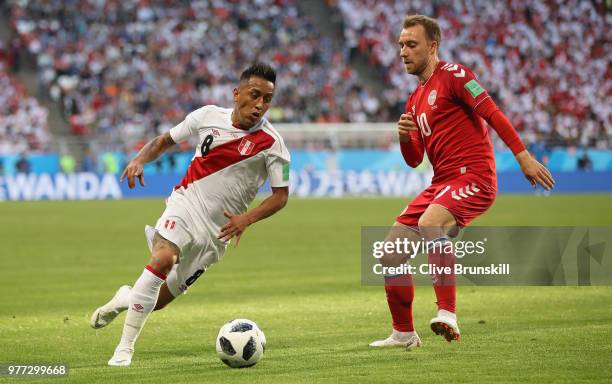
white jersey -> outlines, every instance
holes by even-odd
[[[228,220],[224,215],[224,210],[234,214],[241,214],[245,212],[265,180],[269,178],[271,187],[286,187],[289,183],[289,169],[290,155],[280,135],[265,118],[247,131],[233,126],[231,119],[232,109],[221,108],[213,105],[208,105],[192,112],[181,123],[170,129],[170,136],[177,143],[196,135],[200,138],[194,155],[185,176],[169,197],[167,204],[179,204],[190,217],[184,219],[194,224],[198,228],[190,228],[196,236],[203,228],[216,234]]]

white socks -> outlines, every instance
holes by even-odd
[[[161,286],[165,280],[165,276],[158,272],[154,273],[152,268],[147,266],[131,290],[129,297],[129,306],[125,321],[121,340],[117,349],[134,349],[134,344],[149,315],[153,310],[156,304]]]

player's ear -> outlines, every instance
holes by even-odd
[[[431,43],[430,48],[430,52],[432,55],[436,53],[439,47],[438,46],[438,42],[436,40],[432,40]]]
[[[239,101],[238,100],[239,91],[238,88],[234,88],[233,91],[233,97],[235,102]]]

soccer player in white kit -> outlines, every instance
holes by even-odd
[[[126,167],[120,179],[127,178],[129,187],[134,189],[136,177],[144,188],[143,165],[156,159],[165,151],[176,143],[197,136],[199,140],[194,156],[184,177],[168,198],[165,210],[154,228],[147,226],[145,232],[151,253],[151,260],[133,286],[122,286],[108,303],[96,309],[90,320],[91,326],[96,329],[106,326],[122,311],[127,310],[121,339],[108,365],[113,366],[130,366],[134,350],[134,344],[146,320],[151,312],[162,308],[189,288],[208,267],[222,257],[229,241],[234,238],[236,245],[248,226],[273,214],[284,207],[288,199],[289,166],[290,156],[280,135],[264,117],[273,97],[276,78],[275,71],[265,63],[255,63],[242,73],[238,87],[233,90],[234,108],[230,109],[207,105],[187,115],[184,121],[147,143]],[[246,211],[267,178],[273,193],[257,207]]]

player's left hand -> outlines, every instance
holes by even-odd
[[[246,229],[250,224],[249,218],[245,215],[235,215],[227,211],[224,211],[224,216],[230,220],[221,228],[221,231],[217,238],[225,242],[230,240],[235,237],[236,241],[234,247],[237,247],[241,236]]]
[[[530,155],[527,151],[523,151],[516,156],[522,171],[522,172],[535,189],[539,183],[545,190],[551,190],[554,186],[555,182],[549,170],[542,164]]]

